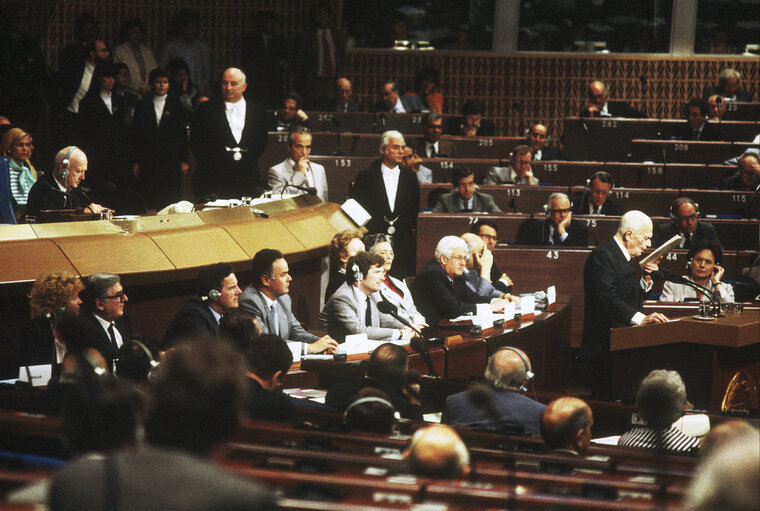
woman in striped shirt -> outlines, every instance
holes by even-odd
[[[16,215],[19,219],[23,218],[29,191],[37,179],[37,173],[30,160],[34,146],[32,135],[20,128],[16,127],[7,131],[0,143],[0,154],[8,158],[10,175],[10,188]]]

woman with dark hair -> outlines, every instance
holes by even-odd
[[[147,27],[138,19],[132,19],[122,25],[120,33],[121,44],[116,47],[113,53],[115,63],[125,63],[129,67],[130,77],[129,91],[142,96],[150,93],[149,72],[158,67],[152,50],[143,44]]]
[[[716,240],[708,239],[700,239],[694,243],[688,253],[686,266],[688,273],[684,278],[706,289],[715,295],[718,300],[725,303],[734,303],[734,294],[732,286],[721,281],[725,270],[720,264],[722,260],[722,247]],[[687,285],[678,283],[666,282],[659,300],[670,302],[701,301],[708,298],[704,298],[702,293]]]

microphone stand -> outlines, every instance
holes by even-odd
[[[581,117],[580,120],[586,136],[588,147],[588,161],[592,161],[593,144],[591,136],[589,132],[588,127],[586,123],[585,118]]]
[[[331,155],[338,156],[345,156],[345,154],[341,148],[341,124],[338,120],[331,116],[330,119],[336,128],[336,140],[337,146],[336,150]]]
[[[380,293],[382,300],[378,302],[377,306],[379,311],[390,315],[399,322],[408,327],[418,335],[416,339],[420,339],[419,343],[414,342],[415,339],[411,339],[410,344],[414,350],[422,355],[423,359],[427,366],[430,373],[434,378],[438,378],[438,376],[431,359],[426,339],[422,332],[415,327],[408,321],[397,313],[398,310],[396,306],[389,301]]]

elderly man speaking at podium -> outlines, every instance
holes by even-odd
[[[650,273],[658,269],[657,262],[649,262],[644,267],[644,274],[640,279],[631,259],[641,255],[644,249],[650,246],[653,226],[650,218],[640,211],[632,210],[622,216],[616,234],[591,252],[584,266],[584,280],[585,302],[581,355],[582,359],[594,365],[593,393],[595,397],[605,397],[609,392],[611,380],[610,328],[668,322],[668,318],[657,312],[645,316],[641,311],[645,294],[653,286]]]

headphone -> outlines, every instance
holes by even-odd
[[[528,142],[528,139],[531,132],[533,126],[532,126],[528,128],[527,128],[524,133],[525,133],[526,143]],[[547,129],[547,132],[546,137],[544,143],[547,144],[550,142],[551,138],[549,133]],[[510,153],[510,160],[512,157],[512,153]]]
[[[670,212],[670,217],[674,222],[678,222],[678,210],[682,204],[691,203],[695,208],[697,217],[700,217],[699,204],[693,200],[687,197],[679,197],[671,203]]]
[[[586,192],[590,194],[591,188],[591,183],[596,179],[600,179],[601,182],[605,182],[603,178],[608,180],[607,182],[613,186],[610,188],[614,188],[614,180],[613,176],[609,173],[605,171],[597,171],[589,177],[586,181]]]
[[[346,420],[350,411],[355,407],[361,404],[366,403],[376,403],[381,404],[389,408],[395,412],[395,409],[391,402],[385,399],[379,397],[373,396],[367,396],[359,399],[350,404],[345,411],[343,416],[344,420]]]
[[[526,372],[525,379],[525,384],[523,384],[519,387],[519,391],[525,393],[528,391],[527,384],[531,382],[534,379],[535,375],[532,371],[532,367],[529,361],[522,351],[513,347],[505,346],[498,348],[494,354],[500,351],[511,351],[517,354],[522,361]]]
[[[73,151],[78,149],[78,147],[72,145],[67,152],[62,161],[61,164],[60,178],[65,181],[67,180],[69,175],[70,159],[71,155]]]
[[[65,306],[61,305],[58,305],[51,311],[45,314],[46,319],[52,319],[54,323],[55,322],[57,321],[57,316],[60,315],[64,314],[66,310]]]
[[[215,289],[210,289],[206,298],[210,301],[215,302],[221,297],[221,293],[219,290]]]
[[[351,269],[352,271],[352,275],[354,279],[355,282],[358,282],[362,280],[364,276],[363,275],[359,267],[356,263],[354,263]]]
[[[553,198],[558,198],[552,194],[547,201],[542,207],[544,212],[544,216],[545,220],[548,220],[551,214],[549,208],[549,203],[552,199]],[[568,199],[569,203],[569,209],[573,209],[573,203],[569,196],[565,195]],[[587,182],[588,184],[588,179]]]
[[[148,369],[147,376],[148,381],[154,381],[157,375],[157,371],[160,366],[159,362],[155,360],[152,353],[148,347],[142,342],[138,339],[134,338],[129,340],[124,344],[133,344],[138,346],[145,354],[149,364],[150,368]],[[119,358],[114,362],[118,373],[120,363]]]

